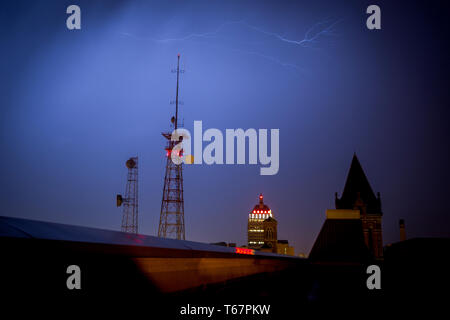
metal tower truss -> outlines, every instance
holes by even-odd
[[[125,197],[120,196],[122,195],[117,195],[117,206],[123,205],[123,209],[122,226],[121,228],[122,232],[125,232],[137,234],[138,232],[138,157],[133,157],[126,161],[126,165],[128,169],[126,190],[125,193]]]
[[[175,164],[171,158],[171,153],[175,145],[179,141],[171,141],[171,133],[161,133],[167,139],[166,154],[166,167],[162,199],[158,232],[158,237],[180,239],[185,241],[184,207],[183,186],[183,163]],[[178,108],[179,102],[178,98],[179,86],[179,78],[180,70],[179,66],[180,56],[178,54],[177,73],[176,99],[175,102],[176,106],[175,115],[171,120],[176,130],[178,127]]]
[[[184,215],[183,181],[183,173],[182,164],[175,164],[170,157],[171,151],[174,145],[174,142],[168,140],[168,145],[166,149],[167,153],[166,168],[163,192],[163,197],[161,207],[160,220],[158,234],[159,237],[168,238],[173,238],[185,240]]]

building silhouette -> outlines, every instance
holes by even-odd
[[[277,240],[277,253],[280,254],[284,254],[293,256],[295,255],[294,248],[295,247],[290,246],[288,240]]]
[[[400,219],[399,221],[400,237],[400,241],[405,241],[406,239],[405,222],[405,220],[404,219]]]
[[[355,153],[352,161],[343,192],[341,198],[336,192],[335,199],[335,205],[336,209],[327,210],[326,214],[327,218],[314,244],[310,254],[311,259],[317,261],[344,262],[365,262],[372,258],[379,259],[383,257],[382,231],[381,221],[382,217],[380,194],[375,195],[370,185],[358,159]]]
[[[378,192],[376,197],[373,191],[358,159],[355,153],[354,154],[343,192],[341,197],[338,198],[337,192],[335,196],[335,203],[336,209],[358,210],[360,213],[360,217],[362,225],[364,240],[371,254],[376,258],[381,258],[383,255],[382,228],[382,215],[380,193]]]

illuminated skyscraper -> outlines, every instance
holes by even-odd
[[[249,213],[248,224],[248,247],[252,249],[259,249],[263,248],[268,249],[273,249],[274,252],[276,252],[277,237],[277,221],[273,217],[272,211],[263,201],[263,196],[261,193],[259,196],[259,203],[254,206],[253,210]]]

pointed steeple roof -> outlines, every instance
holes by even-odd
[[[378,197],[376,197],[357,157],[356,154],[354,154],[343,192],[341,198],[339,199],[336,193],[336,209],[355,209],[364,206],[366,213],[381,213],[381,202],[378,193]]]

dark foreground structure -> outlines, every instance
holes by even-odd
[[[374,261],[354,263],[316,262],[311,260],[244,249],[227,247],[90,228],[4,217],[0,217],[0,243],[2,250],[1,272],[3,276],[1,288],[5,308],[9,307],[8,300],[24,302],[32,301],[74,303],[79,307],[94,302],[98,308],[101,301],[108,301],[106,308],[115,308],[114,302],[133,301],[133,309],[150,309],[171,319],[180,316],[180,308],[187,305],[216,306],[239,304],[271,304],[270,316],[297,315],[305,308],[338,303],[344,306],[350,304],[382,306],[394,301],[393,295],[406,294],[410,296],[423,295],[427,284],[425,280],[418,289],[404,278],[404,263],[421,261],[416,255],[412,240],[388,248],[385,262],[376,262],[382,268],[382,290],[368,290],[366,284],[366,267]],[[449,240],[435,239],[429,243],[417,240],[425,251],[429,244],[436,248],[422,265],[429,266],[423,270],[418,270],[416,278],[427,279],[430,266],[440,262],[438,273],[446,269],[442,261],[437,261],[445,249],[448,254]],[[66,283],[69,276],[66,269],[72,265],[80,266],[81,273],[81,289],[69,290]],[[225,314],[215,314],[213,318],[227,318]],[[342,308],[342,313],[351,313],[353,309]],[[440,277],[435,272],[432,277]]]

